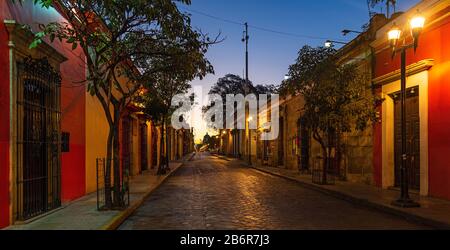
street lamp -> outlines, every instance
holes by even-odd
[[[345,29],[341,31],[343,36],[347,36],[349,33],[362,34],[363,32],[353,30]]]
[[[348,43],[337,41],[332,40],[329,40],[325,41],[324,45],[327,49],[328,48],[334,47],[334,44],[340,44],[345,45]]]
[[[401,148],[402,155],[400,176],[401,182],[401,194],[400,198],[392,203],[392,205],[407,208],[420,207],[419,203],[415,202],[410,198],[409,193],[408,166],[407,168],[408,152],[407,153],[406,109],[406,51],[411,48],[417,49],[419,43],[419,37],[422,32],[426,19],[418,14],[410,20],[410,26],[413,43],[409,44],[406,44],[406,38],[403,36],[403,44],[399,45],[398,43],[402,35],[401,29],[394,24],[393,28],[388,33],[388,37],[392,50],[392,59],[397,53],[401,53],[401,139],[402,143]]]
[[[252,144],[251,132],[250,123],[253,119],[254,118],[250,116],[247,120],[248,124],[249,136],[248,142],[249,148],[249,157],[248,159],[250,167],[252,165],[251,156],[251,142]]]

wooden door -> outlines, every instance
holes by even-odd
[[[407,163],[409,188],[416,190],[420,190],[420,128],[419,105],[419,88],[407,89],[406,112],[406,120],[407,142],[407,152],[409,157]],[[401,148],[402,144],[401,137],[401,96],[399,92],[393,96],[395,109],[394,119],[395,125],[394,131],[395,155],[395,186],[399,187],[401,183],[400,175],[401,171],[401,154],[402,156]]]

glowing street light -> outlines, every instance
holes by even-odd
[[[413,44],[406,44],[406,38],[403,36],[403,44],[399,45],[398,43],[402,36],[402,30],[394,24],[393,28],[387,33],[389,42],[392,49],[392,58],[394,58],[396,53],[401,53],[401,143],[402,141],[401,150],[402,153],[400,170],[401,188],[401,194],[400,198],[392,203],[393,205],[405,208],[420,207],[420,205],[412,200],[409,195],[408,164],[407,134],[406,105],[406,99],[407,95],[406,90],[406,51],[412,47],[416,52],[419,42],[419,37],[423,30],[425,23],[425,18],[418,13],[410,21],[410,25],[411,35],[413,39]]]
[[[396,48],[394,47],[398,45],[397,44],[401,37],[402,32],[394,23],[394,27],[388,32],[388,40],[390,41],[390,45],[392,48]]]
[[[337,41],[331,40],[326,40],[324,44],[325,48],[330,48],[334,47],[335,44],[340,44],[345,45],[348,43],[344,42]]]
[[[411,19],[410,23],[411,29],[411,33],[414,40],[414,50],[416,51],[418,46],[419,38],[423,30],[425,23],[425,18],[418,13],[416,16]]]

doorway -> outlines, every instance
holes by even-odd
[[[407,89],[406,110],[407,153],[409,157],[407,162],[408,172],[408,179],[409,187],[414,190],[420,190],[420,127],[419,104],[419,88],[417,87]],[[402,154],[401,149],[402,145],[401,134],[401,93],[396,93],[392,95],[394,102],[394,135],[395,173],[395,186],[398,187],[402,184],[400,179]]]
[[[17,107],[17,118],[18,122],[17,135],[17,220],[22,221],[27,220],[53,210],[61,205],[61,132],[60,125],[61,121],[60,94],[61,77],[57,71],[53,69],[46,59],[34,59],[30,57],[17,64],[18,76]]]
[[[128,117],[124,117],[122,121],[122,136],[121,134],[122,142],[122,167],[124,172],[128,174],[125,175],[131,175],[132,157],[133,153],[132,152],[132,122],[130,118]]]
[[[148,153],[147,155],[148,149],[148,141],[147,143],[148,137],[148,128],[147,124],[143,123],[140,127],[140,143],[141,163],[141,171],[145,171],[148,170]]]
[[[305,120],[300,118],[298,122],[298,130],[299,138],[298,138],[300,145],[299,167],[300,171],[309,171],[310,167],[309,168],[310,153],[309,155],[310,149],[310,133],[306,126],[306,124]]]
[[[284,119],[282,118],[280,118],[279,123],[279,129],[280,127],[278,142],[278,166],[283,166],[284,164],[284,151],[285,153],[284,146]]]
[[[151,140],[152,158],[151,156],[152,161],[151,168],[154,169],[158,164],[158,145],[159,137],[157,128],[153,125],[151,126],[152,132]]]

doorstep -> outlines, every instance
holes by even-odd
[[[413,193],[410,196],[421,204],[421,208],[400,208],[391,205],[392,201],[399,197],[399,192],[396,190],[383,190],[373,186],[355,183],[337,181],[335,185],[321,185],[312,183],[312,179],[311,175],[303,175],[295,171],[284,169],[268,167],[263,167],[251,166],[253,169],[293,181],[297,182],[304,187],[318,191],[355,204],[379,210],[380,211],[404,218],[408,220],[438,229],[450,229],[450,201],[421,196]]]

